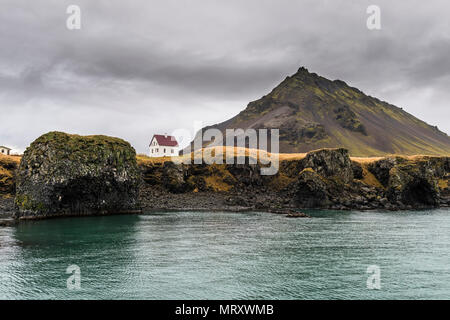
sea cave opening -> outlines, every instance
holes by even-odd
[[[413,181],[404,189],[403,196],[403,202],[408,205],[421,205],[432,206],[436,205],[436,191],[433,187],[427,180],[423,179],[418,179]]]

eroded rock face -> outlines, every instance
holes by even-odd
[[[433,166],[431,166],[429,161],[423,161],[413,165],[406,162],[397,160],[395,166],[390,169],[387,190],[388,198],[393,202],[401,203],[415,206],[413,207],[428,206],[437,206],[440,199],[440,192],[437,182],[440,168]]]
[[[298,204],[302,207],[310,208],[319,207],[324,207],[329,204],[327,186],[322,177],[311,168],[305,168],[299,175],[297,187],[297,200]]]
[[[150,201],[152,206],[161,198],[160,207],[170,207],[167,203],[171,201],[174,194],[192,194],[192,199],[196,198],[197,192],[225,193],[225,205],[259,209],[270,208],[274,210],[290,208],[305,208],[356,209],[366,210],[375,209],[385,209],[392,210],[431,207],[450,204],[449,177],[449,160],[444,157],[417,157],[413,158],[397,157],[387,158],[368,163],[350,159],[346,149],[323,149],[308,153],[303,159],[281,161],[278,174],[271,176],[261,176],[259,165],[239,164],[208,165],[204,164],[177,165],[170,163],[145,165],[143,172],[146,183],[152,190],[158,189],[162,193],[167,190],[170,194],[163,197],[155,197]]]
[[[299,174],[296,187],[296,194],[297,204],[301,207],[328,207],[336,203],[341,203],[348,200],[351,206],[352,199],[346,191],[351,188],[351,184],[354,178],[354,172],[360,174],[361,167],[358,168],[350,159],[347,149],[337,148],[339,149],[322,149],[308,153],[304,159],[300,162],[303,169]]]
[[[369,171],[375,175],[375,176],[380,182],[383,186],[387,186],[389,181],[390,173],[390,171],[397,163],[395,158],[385,158],[387,159],[382,159],[373,163],[371,163],[368,167]]]
[[[104,136],[85,136],[71,135],[60,132],[50,132],[36,139],[26,150],[20,164],[17,174],[16,197],[15,201],[19,216],[35,217],[59,215],[71,215],[104,214],[130,211],[137,208],[138,191],[141,180],[140,172],[136,162],[136,153],[129,143],[121,139]]]
[[[305,158],[281,160],[278,174],[271,176],[260,176],[260,165],[238,164],[209,165],[203,164],[186,164],[181,166],[173,164],[148,162],[142,165],[145,183],[149,190],[145,190],[146,197],[159,192],[157,196],[153,195],[148,202],[150,208],[194,207],[201,192],[212,192],[211,200],[219,199],[223,195],[223,203],[228,206],[275,210],[310,207],[343,210],[357,209],[362,210],[381,209],[396,210],[450,205],[449,173],[449,157],[393,157],[370,161],[351,160],[346,149],[323,149],[308,153]],[[214,209],[221,206],[216,202],[202,201],[202,206],[207,205]],[[183,205],[179,198],[189,202],[189,205]]]
[[[414,160],[409,160],[399,157],[388,158],[377,161],[369,165],[369,169],[386,189],[386,196],[391,203],[400,206],[411,206],[416,208],[438,206],[441,201],[441,191],[439,187],[439,181],[445,181],[448,170],[448,158],[428,157],[424,157]]]
[[[311,143],[319,141],[328,137],[328,135],[323,125],[313,122],[308,122],[303,124],[299,124],[295,119],[283,123],[280,127],[280,141],[286,141],[292,145],[296,143]]]
[[[347,150],[342,148],[336,149],[325,149],[309,152],[302,161],[302,166],[305,168],[312,168],[315,172],[324,177],[329,179],[332,178],[340,180],[343,183],[350,183],[353,179],[353,167]]]
[[[352,161],[352,165],[353,177],[355,179],[362,179],[363,177],[363,170],[361,164],[354,161]]]
[[[367,135],[366,129],[362,123],[361,123],[356,114],[352,111],[348,105],[340,105],[332,109],[336,116],[335,119],[339,124],[341,126],[351,131],[358,132],[363,133],[361,134]]]
[[[170,161],[163,164],[163,170],[162,177],[164,185],[168,190],[175,193],[179,193],[185,191],[186,187],[182,165],[178,165]]]

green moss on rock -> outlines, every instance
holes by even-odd
[[[101,214],[134,210],[137,206],[137,198],[139,186],[141,179],[139,169],[136,162],[136,153],[129,143],[121,139],[107,136],[84,136],[68,134],[61,132],[49,132],[36,139],[26,150],[20,164],[17,175],[17,184],[16,205],[19,211],[19,215],[31,216],[89,214]]]

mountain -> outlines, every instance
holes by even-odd
[[[332,81],[310,72],[302,66],[297,72],[283,81],[267,95],[258,100],[249,103],[245,110],[227,121],[202,129],[215,128],[221,130],[224,134],[226,129],[247,129],[278,128],[280,133],[280,153],[302,153],[321,148],[342,147],[348,149],[352,156],[379,156],[389,154],[399,154],[410,155],[414,154],[443,155],[450,155],[450,138],[444,133],[422,121],[400,108],[365,94],[356,88],[351,87],[341,80]],[[223,143],[216,141],[210,144],[204,143],[204,147]]]

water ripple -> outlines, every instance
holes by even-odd
[[[124,216],[60,219],[22,223],[16,227],[0,228],[0,299],[280,299],[405,299],[450,298],[450,217],[448,209],[402,213],[384,212],[341,212],[311,211],[312,219],[287,219],[279,215],[264,213],[210,213],[190,212],[156,213],[140,216]],[[81,287],[79,291],[68,290],[66,268],[74,263],[81,268]],[[381,290],[368,290],[366,267],[374,264],[381,267]]]

